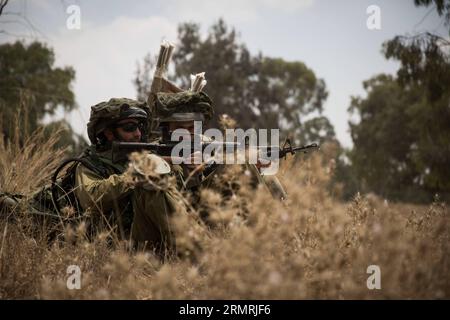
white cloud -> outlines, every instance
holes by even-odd
[[[176,25],[171,24],[168,20],[160,17],[151,17],[143,19],[136,19],[125,17],[119,17],[106,26],[94,26],[82,20],[81,30],[68,30],[62,27],[56,35],[52,36],[52,46],[55,51],[57,65],[62,66],[66,65],[75,67],[76,77],[74,91],[80,109],[69,116],[73,126],[78,133],[85,133],[86,123],[89,117],[90,106],[113,97],[135,97],[135,89],[132,82],[136,68],[136,62],[141,60],[147,52],[157,53],[161,40],[165,39],[172,41],[176,39]]]

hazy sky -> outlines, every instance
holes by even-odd
[[[381,43],[398,35],[429,30],[445,35],[443,26],[434,9],[414,7],[413,0],[342,0],[237,0],[219,1],[205,0],[125,1],[121,0],[105,1],[12,0],[4,10],[9,13],[20,13],[22,17],[11,14],[3,15],[0,19],[0,29],[14,35],[0,33],[0,43],[11,41],[21,38],[31,40],[35,37],[54,48],[57,66],[71,65],[76,69],[76,80],[73,87],[80,110],[62,116],[70,120],[75,130],[85,134],[90,106],[113,97],[135,97],[136,93],[132,83],[137,63],[149,52],[156,53],[161,40],[176,41],[176,29],[180,22],[192,21],[201,23],[203,35],[221,17],[239,32],[240,38],[254,55],[260,51],[266,56],[282,58],[289,61],[302,61],[326,82],[329,95],[325,105],[325,113],[334,125],[338,138],[345,147],[353,145],[348,130],[348,109],[351,95],[364,95],[361,82],[379,73],[395,73],[398,63],[386,60],[381,53]],[[65,24],[70,15],[66,12],[69,5],[79,5],[81,16],[81,29],[69,30]],[[381,30],[369,30],[365,24],[370,15],[366,11],[371,4],[380,7]],[[37,32],[28,27],[28,23],[32,23]],[[198,73],[203,70],[191,70]]]

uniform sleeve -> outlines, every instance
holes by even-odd
[[[115,201],[119,201],[130,193],[134,187],[130,182],[126,181],[123,175],[114,174],[105,179],[85,167],[81,163],[77,167],[75,177],[75,193],[80,203],[81,207],[85,210],[91,207],[93,207],[99,210],[108,210],[114,208]]]

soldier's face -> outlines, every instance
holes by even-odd
[[[117,136],[121,142],[140,142],[142,137],[142,133],[139,125],[139,121],[135,119],[125,119],[118,122],[113,130],[116,130],[116,137],[110,129],[105,130],[105,135],[109,141],[117,140]]]
[[[169,122],[169,130],[172,132],[176,130],[177,129],[183,129],[188,130],[191,135],[194,134],[194,121],[181,121],[179,122]]]

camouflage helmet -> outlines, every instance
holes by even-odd
[[[104,130],[120,120],[131,118],[141,119],[143,121],[147,124],[148,119],[149,109],[146,103],[126,98],[113,98],[108,101],[101,102],[91,107],[90,119],[87,125],[88,136],[92,144],[98,144],[99,136]]]
[[[212,101],[206,93],[202,92],[183,91],[181,92],[172,93],[166,92],[160,92],[156,94],[155,107],[156,116],[159,118],[159,122],[186,121],[203,121],[211,119],[214,112],[213,110]]]

